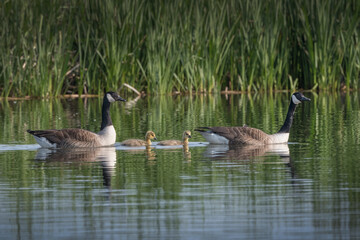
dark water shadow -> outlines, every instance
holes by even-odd
[[[111,178],[115,175],[116,157],[116,152],[115,147],[102,147],[100,148],[88,148],[66,149],[53,149],[39,148],[35,157],[36,160],[40,160],[48,162],[73,163],[91,163],[96,162],[100,163],[102,168],[103,174],[103,183],[106,188],[111,189]]]

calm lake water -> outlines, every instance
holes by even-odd
[[[118,146],[95,149],[59,151],[40,149],[33,138],[27,133],[26,129],[39,129],[79,127],[95,131],[99,130],[101,119],[101,99],[94,99],[0,101],[0,190],[0,239],[219,239],[360,239],[360,107],[359,93],[345,94],[320,94],[304,93],[313,100],[302,104],[296,110],[289,144],[259,148],[249,147],[233,147],[208,145],[199,133],[194,132],[189,149],[160,147],[131,149]],[[147,130],[153,130],[157,135],[158,140],[179,139],[185,129],[193,130],[196,126],[239,126],[246,124],[273,134],[280,128],[286,115],[290,97],[289,93],[278,93],[270,95],[199,96],[153,97],[111,105],[111,114],[118,135],[117,142],[130,138],[143,138]]]

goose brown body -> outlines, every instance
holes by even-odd
[[[244,144],[257,145],[270,144],[272,141],[271,135],[266,134],[266,133],[261,130],[255,128],[247,127],[210,127],[212,128],[202,127],[204,128],[199,128],[196,130],[211,130],[212,133],[223,137],[227,139],[229,144]]]
[[[38,130],[36,131],[28,130],[29,133],[39,138],[43,138],[47,139],[51,143],[56,144],[58,148],[79,147],[98,147],[103,145],[97,134],[86,130],[73,128],[74,129],[62,129],[58,130],[54,129],[46,130]]]

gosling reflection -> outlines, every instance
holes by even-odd
[[[130,147],[119,145],[116,148],[117,150],[124,151],[130,154],[136,155],[141,154],[145,154],[146,159],[149,160],[156,160],[156,152],[152,150],[155,149],[150,145],[143,146],[139,147]]]
[[[156,160],[156,153],[154,152],[152,147],[150,146],[146,146],[146,150],[145,153],[146,151],[146,156],[148,160]]]
[[[100,147],[98,148],[86,148],[64,149],[50,149],[42,148],[38,149],[35,159],[40,160],[44,160],[48,162],[83,163],[100,162],[102,167],[103,175],[104,183],[103,181],[104,186],[110,189],[111,187],[111,178],[115,175],[116,155],[115,147]]]
[[[248,145],[214,145],[210,144],[204,152],[204,156],[212,159],[219,160],[227,160],[234,161],[234,160],[246,163],[253,160],[257,157],[273,155],[277,155],[280,156],[283,162],[288,164],[290,161],[290,152],[287,144],[277,144],[260,146]]]
[[[191,152],[189,151],[189,147],[187,144],[183,146],[183,157],[188,160],[191,160]]]

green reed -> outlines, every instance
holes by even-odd
[[[300,88],[321,90],[359,87],[360,61],[359,37],[360,5],[358,1],[313,0],[309,1],[261,0],[229,1],[187,1],[175,0],[170,2],[162,0],[151,1],[139,0],[111,1],[88,1],[71,0],[66,2],[55,0],[50,2],[42,0],[28,1],[17,0],[0,3],[0,38],[0,96],[55,96],[68,93],[100,93],[105,89],[119,89],[125,82],[140,90],[154,94],[162,94],[176,92],[218,92],[225,89],[240,91],[265,91]]]
[[[360,18],[358,14],[360,9],[360,5],[355,1],[327,1],[314,0],[310,1],[298,1],[295,6],[295,11],[299,9],[300,13],[296,20],[298,44],[300,48],[299,55],[301,56],[299,61],[302,69],[302,78],[307,79],[301,84],[306,88],[333,89],[339,89],[343,83],[348,87],[358,88],[359,75],[354,75],[350,86],[351,71],[356,65],[351,54],[357,55],[355,48],[359,45],[357,38]],[[349,69],[349,73],[341,72],[343,68]],[[344,83],[341,78],[348,78]]]

